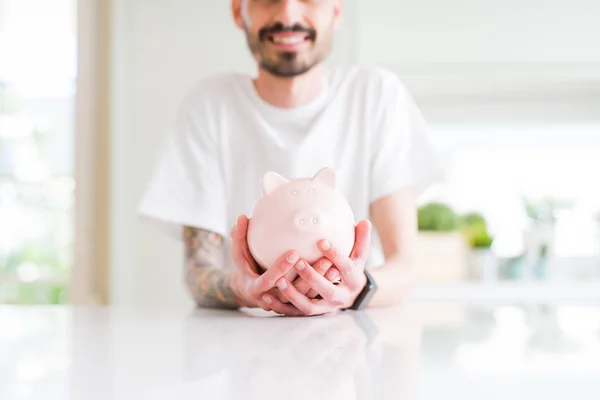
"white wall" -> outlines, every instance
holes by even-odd
[[[513,97],[544,98],[552,95],[560,101],[552,106],[569,118],[588,119],[597,115],[599,110],[600,54],[598,47],[600,27],[595,21],[600,13],[600,2],[596,0],[520,0],[488,1],[462,0],[449,2],[445,0],[398,1],[384,0],[346,0],[346,15],[332,62],[358,61],[384,64],[398,71],[414,91],[427,119],[439,123],[463,122],[472,116],[483,122],[515,117]],[[189,304],[181,283],[182,264],[181,247],[137,221],[136,210],[139,199],[181,96],[194,80],[211,73],[229,70],[253,72],[254,68],[243,37],[231,20],[228,0],[115,0],[114,44],[113,128],[111,134],[111,298],[115,304]],[[504,115],[501,108],[481,109],[480,100],[481,95],[506,99]],[[525,117],[550,115],[544,105],[535,102]],[[466,93],[471,98],[462,106],[456,100]],[[517,86],[528,93],[512,91]],[[447,69],[450,64],[458,68]]]
[[[600,63],[600,50],[598,52],[600,3],[596,0],[436,0],[360,0],[361,27],[360,32],[360,60],[411,65],[419,65],[435,63],[549,63]]]
[[[167,239],[137,220],[136,211],[139,200],[179,101],[192,82],[208,74],[229,70],[253,73],[255,68],[246,46],[245,38],[234,24],[230,15],[229,0],[115,0],[113,35],[115,49],[112,62],[114,70],[113,103],[113,127],[111,137],[111,280],[111,300],[117,304],[185,304],[189,302],[181,284],[183,264],[180,244]],[[342,29],[337,40],[337,48],[331,62],[342,62],[348,58],[352,50],[346,31]]]
[[[594,0],[419,0],[360,0],[358,13],[360,17],[357,52],[357,61],[382,64],[397,72],[417,99],[431,123],[462,122],[468,119],[478,123],[527,122],[563,122],[575,119],[584,121],[597,120],[600,107],[600,1]]]
[[[172,303],[185,304],[188,300],[181,284],[183,263],[180,245],[151,230],[137,219],[136,211],[139,200],[181,96],[195,79],[225,69],[252,71],[252,65],[241,36],[232,23],[226,2],[214,2],[191,0],[120,0],[115,2],[115,54],[113,62],[115,77],[113,113],[111,205],[111,298],[113,303],[126,305],[139,303],[150,304]]]

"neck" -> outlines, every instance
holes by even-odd
[[[254,82],[255,87],[259,95],[267,102],[276,107],[283,108],[293,108],[305,105],[317,97],[323,88],[324,78],[324,67],[320,65],[314,67],[307,72],[301,75],[289,78],[278,77],[262,69],[259,69],[258,75]]]

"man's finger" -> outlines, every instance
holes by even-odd
[[[237,220],[236,224],[231,231],[232,245],[232,257],[237,265],[253,276],[257,273],[252,269],[253,259],[249,259],[247,255],[248,254],[247,247],[247,236],[248,220],[245,215],[240,215]]]
[[[313,266],[315,271],[319,274],[323,276],[324,276],[327,271],[331,268],[332,264],[332,262],[328,259],[325,257],[323,257],[317,261]]]
[[[325,277],[331,282],[339,282],[340,280],[340,274],[338,269],[334,267],[333,267],[326,273]]]
[[[275,287],[268,292],[270,293],[280,301],[283,303],[289,303],[289,300],[280,292],[278,288]]]
[[[263,309],[267,308],[277,313],[288,316],[305,316],[302,312],[292,305],[288,304],[284,304],[275,297],[269,294],[265,294],[259,303]]]
[[[335,311],[335,307],[329,302],[325,300],[316,300],[307,298],[306,296],[302,294],[285,278],[282,278],[276,283],[282,293],[287,297],[294,306],[304,314],[308,316],[319,315]]]
[[[248,245],[247,236],[250,220],[243,214],[238,217],[234,231],[232,235],[233,244],[237,247],[237,250],[241,255],[247,265],[247,268],[251,275],[256,275],[260,273],[260,269],[251,253]]]
[[[243,214],[238,216],[236,223],[232,231],[232,239],[235,240],[245,239],[247,235],[247,232],[249,220],[248,220],[247,216]]]
[[[236,239],[233,239],[235,237],[232,235],[232,257],[237,267],[244,269],[247,273],[250,268],[246,260],[246,258],[241,247],[239,243]]]
[[[299,292],[306,295],[310,298],[314,298],[317,294],[311,287],[303,278],[300,277],[294,281],[294,285]],[[329,270],[332,265],[331,261],[324,257],[316,261],[313,267],[318,274],[323,275]]]
[[[323,239],[318,242],[318,246],[321,251],[335,266],[339,271],[341,275],[343,281],[347,283],[351,282],[353,278],[353,270],[354,262],[346,255],[341,254],[336,248],[332,247],[331,243],[327,240]]]
[[[302,277],[299,277],[294,280],[294,285],[299,292],[303,294],[308,294],[311,290],[311,289],[309,285]]]
[[[267,291],[276,286],[276,282],[288,272],[299,259],[298,253],[294,251],[290,251],[282,256],[279,261],[256,279],[254,285],[255,290],[262,293]]]
[[[371,244],[371,235],[372,227],[371,223],[367,219],[363,219],[356,225],[355,230],[355,243],[352,251],[349,257],[354,260],[363,262],[367,260]]]
[[[339,253],[331,244],[328,240],[323,239],[318,242],[318,246],[324,255],[333,262],[340,272],[343,281],[350,285],[359,283],[354,278],[353,273],[353,269],[356,262],[364,262],[368,256],[371,243],[371,223],[366,219],[360,221],[355,228],[355,243],[352,251],[348,256]]]
[[[329,281],[323,276],[317,273],[315,269],[303,261],[299,261],[295,266],[298,273],[310,286],[313,289],[324,299],[334,303],[343,302],[342,296],[343,292],[339,288]]]
[[[339,271],[336,267],[332,266],[324,273],[325,278],[329,281],[333,283],[339,283],[340,281],[340,275]],[[319,294],[313,289],[312,289],[306,294],[310,299],[314,298]],[[328,259],[328,264],[332,265],[330,261]]]

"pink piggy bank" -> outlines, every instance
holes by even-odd
[[[335,172],[329,168],[322,168],[311,178],[298,178],[290,181],[274,172],[267,172],[262,179],[263,194],[254,207],[248,228],[248,245],[252,255],[261,268],[267,269],[273,266],[287,251],[296,250],[302,258],[312,265],[323,256],[316,243],[321,239],[328,239],[334,248],[346,255],[350,255],[354,245],[355,235],[355,223],[352,209],[342,194],[335,188],[336,182]],[[285,276],[292,281],[297,275],[294,269]]]

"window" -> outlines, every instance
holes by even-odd
[[[435,213],[458,216],[453,230],[433,232],[423,229],[421,233],[424,253],[438,253],[437,257],[429,261],[424,256],[428,282],[449,284],[458,283],[524,283],[574,285],[600,283],[600,188],[597,184],[597,173],[600,169],[600,122],[546,124],[432,125],[433,139],[441,150],[447,169],[446,179],[434,188],[421,205],[424,221]],[[462,234],[468,240],[466,249],[457,245]],[[433,203],[443,208],[425,208]],[[477,213],[484,220],[472,218]],[[466,215],[471,215],[471,226],[467,220]],[[485,225],[474,225],[482,220]]]
[[[76,0],[0,0],[0,303],[35,304],[52,304],[68,302],[70,274],[73,260],[74,170],[74,107],[77,59]]]

